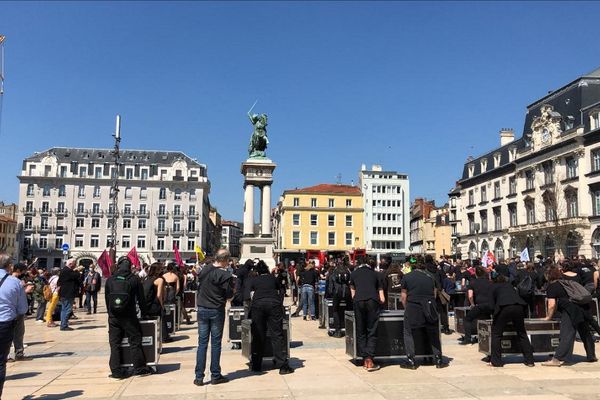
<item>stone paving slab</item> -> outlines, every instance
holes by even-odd
[[[73,323],[74,331],[65,333],[27,319],[25,341],[28,345],[26,352],[33,360],[8,364],[3,399],[65,399],[72,398],[142,400],[188,399],[201,400],[242,399],[309,399],[347,400],[416,399],[561,400],[570,399],[577,400],[600,399],[600,363],[591,364],[583,362],[560,368],[524,367],[519,357],[510,358],[511,363],[502,368],[491,368],[481,361],[483,355],[477,352],[476,346],[458,346],[457,335],[444,336],[442,341],[445,355],[452,360],[449,368],[439,370],[431,366],[423,366],[415,371],[401,370],[398,361],[384,361],[380,371],[370,373],[352,364],[345,354],[344,340],[332,338],[313,321],[304,321],[300,318],[292,319],[291,365],[297,370],[293,375],[280,376],[275,368],[258,375],[248,372],[245,358],[224,339],[221,369],[233,380],[225,385],[196,387],[193,383],[197,340],[196,326],[182,326],[173,343],[166,344],[160,359],[159,373],[148,377],[134,377],[119,382],[109,378],[106,314],[101,306],[99,314],[89,316],[77,309],[78,320]],[[576,342],[575,353],[581,355],[574,360],[582,361],[583,347]]]

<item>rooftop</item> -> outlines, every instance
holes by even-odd
[[[349,185],[335,184],[319,184],[319,185],[298,189],[288,190],[284,191],[284,195],[287,194],[320,194],[343,195],[361,195],[361,191],[359,187]]]

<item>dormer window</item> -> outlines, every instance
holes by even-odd
[[[481,162],[481,173],[482,173],[486,172],[487,168],[487,159],[482,159]]]
[[[501,154],[499,153],[495,153],[494,156],[494,168],[498,168],[500,165],[501,158]]]
[[[590,115],[591,121],[591,129],[595,130],[600,128],[600,111],[596,111]]]
[[[468,176],[469,178],[473,177],[474,173],[474,164],[469,164],[468,167]]]
[[[510,148],[509,149],[509,161],[511,162],[515,161],[516,157],[516,151],[517,151],[516,147],[512,147]]]

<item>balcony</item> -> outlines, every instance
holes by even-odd
[[[68,228],[64,226],[57,226],[53,229],[54,233],[61,234],[67,234],[68,232]]]
[[[135,212],[131,210],[123,210],[121,216],[124,218],[133,218],[135,216]]]
[[[64,217],[68,216],[68,211],[65,209],[55,209],[55,215],[58,217]]]
[[[140,218],[148,218],[150,217],[150,213],[147,211],[139,211],[135,214]]]
[[[30,209],[25,208],[21,209],[21,213],[22,212],[24,216],[35,216],[36,214],[36,210],[34,209]]]
[[[195,237],[199,235],[200,233],[198,229],[190,230],[189,229],[185,231],[188,237]]]
[[[585,217],[574,217],[570,218],[563,218],[556,220],[537,222],[508,227],[508,233],[511,235],[527,233],[540,233],[537,231],[547,231],[555,229],[563,229],[590,228],[589,218]]]
[[[40,226],[39,228],[39,232],[42,233],[52,233],[52,228],[50,226],[46,225],[47,226]]]
[[[165,236],[169,234],[169,230],[165,228],[164,229],[156,228],[155,230],[155,234],[159,236]]]
[[[94,217],[102,217],[104,214],[105,213],[101,210],[97,210],[91,209],[93,210],[88,210],[91,216]]]
[[[52,210],[50,209],[40,209],[40,215],[43,216],[51,216],[52,214]]]
[[[188,219],[193,220],[198,219],[199,217],[199,213],[196,212],[192,213],[188,212],[187,215]]]
[[[155,212],[155,216],[159,217],[160,218],[168,218],[169,214],[170,213],[166,211],[162,212],[159,211]]]
[[[26,232],[30,232],[35,231],[37,227],[35,227],[31,225],[27,226],[28,225],[23,225],[23,230]]]
[[[173,212],[172,215],[173,219],[182,219],[184,218],[184,214],[180,212],[178,213]]]
[[[75,215],[75,216],[80,217],[87,217],[88,215],[88,214],[87,210],[82,209],[78,209],[74,211]]]
[[[106,212],[106,216],[110,218],[117,216],[115,217],[117,217],[121,214],[118,212],[113,211],[115,210],[109,210],[107,211]]]
[[[172,236],[182,236],[184,234],[184,230],[180,228],[176,229],[175,228],[170,231],[170,232]]]

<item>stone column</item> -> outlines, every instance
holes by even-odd
[[[250,184],[246,184],[245,188],[245,192],[244,199],[245,200],[244,207],[244,214],[243,221],[244,219],[243,236],[252,236],[254,229],[254,190],[254,186]]]
[[[262,208],[261,213],[261,224],[262,228],[261,235],[264,236],[271,236],[271,222],[270,217],[271,193],[271,185],[263,185],[261,193],[261,204]]]

